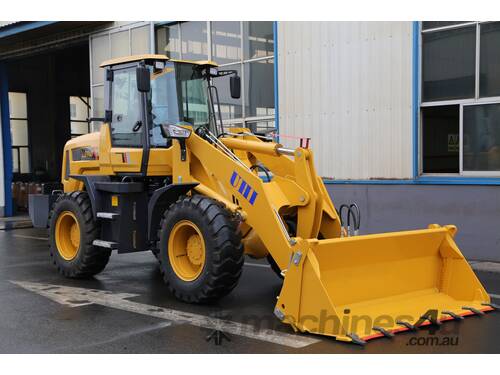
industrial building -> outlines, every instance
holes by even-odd
[[[0,146],[0,215],[9,216],[24,209],[19,186],[26,190],[29,183],[58,181],[60,175],[62,150],[65,142],[72,137],[97,129],[98,123],[87,123],[88,117],[103,117],[104,74],[99,65],[103,60],[132,54],[157,53],[185,60],[212,60],[225,68],[237,70],[242,78],[241,99],[232,99],[227,91],[228,81],[222,78],[215,84],[220,87],[221,115],[226,126],[245,126],[258,131],[273,132],[285,146],[297,147],[301,138],[310,138],[318,172],[324,179],[336,205],[355,201],[361,206],[362,233],[420,228],[432,223],[458,225],[457,242],[468,259],[500,261],[500,51],[500,22],[452,22],[448,21],[410,22],[270,22],[258,21],[206,22],[0,22],[0,103],[2,136]]]

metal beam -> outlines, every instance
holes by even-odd
[[[12,147],[10,127],[9,98],[8,100],[8,83],[7,68],[5,63],[0,62],[0,98],[1,116],[0,121],[1,125],[1,129],[3,156],[4,186],[4,191],[5,205],[4,216],[12,216],[12,192],[11,188],[12,178]]]
[[[14,23],[0,28],[0,38],[2,38],[10,36],[35,29],[46,26],[56,23],[56,21],[35,21],[37,22]]]

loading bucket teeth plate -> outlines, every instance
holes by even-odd
[[[383,334],[378,332],[373,334],[360,337],[361,340],[367,341],[387,336]],[[395,329],[388,330],[386,331],[394,335],[395,334],[404,332],[413,331],[411,329],[403,326]],[[461,321],[461,320],[448,315],[449,316],[444,316],[437,321],[441,323],[448,321]],[[478,314],[468,311],[470,312],[464,312],[456,315],[462,318]],[[416,329],[427,326],[431,325],[433,323],[426,321],[416,326]],[[485,312],[493,311],[494,309],[489,307],[485,308],[484,307],[480,310],[484,313]]]
[[[289,266],[277,304],[283,312],[284,321],[300,331],[334,337],[338,340],[351,342],[354,336],[364,341],[385,335],[381,332],[372,331],[374,326],[381,326],[388,332],[395,333],[408,330],[411,324],[419,327],[455,319],[450,315],[442,312],[450,312],[458,316],[476,315],[475,311],[490,311],[494,308],[483,304],[490,304],[490,298],[453,240],[454,229],[435,226],[429,229],[313,241],[299,240],[297,247],[303,254],[299,263]],[[409,322],[408,327],[400,325],[397,321]]]

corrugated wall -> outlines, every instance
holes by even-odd
[[[318,172],[323,177],[345,179],[412,178],[412,22],[278,22],[278,64],[280,133],[284,135],[280,141],[289,146],[297,146],[297,141],[286,136],[311,136]]]

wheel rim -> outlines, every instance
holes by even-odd
[[[62,258],[69,261],[75,258],[78,252],[80,245],[80,230],[78,222],[74,213],[67,211],[63,211],[57,219],[55,229],[55,239],[57,248],[59,253]]]
[[[205,243],[203,235],[197,226],[189,220],[182,220],[175,224],[170,234],[168,242],[168,254],[171,266],[176,275],[181,279],[185,281],[191,281],[196,279],[202,272],[205,262]]]

